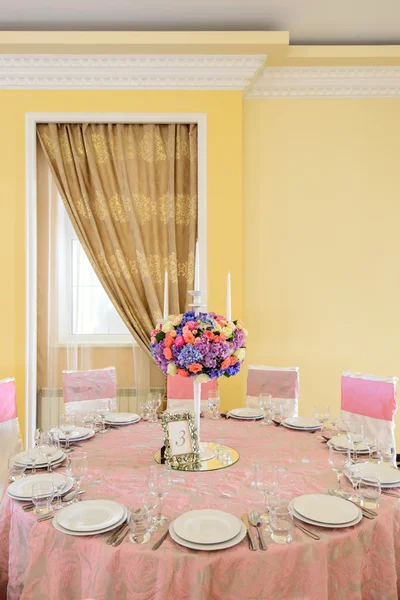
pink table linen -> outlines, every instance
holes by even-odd
[[[151,552],[151,544],[132,545],[128,538],[116,549],[105,544],[105,535],[90,537],[73,537],[57,532],[50,522],[36,523],[35,515],[21,511],[20,503],[5,496],[0,509],[0,598],[11,600],[81,600],[85,599],[102,600],[291,600],[393,600],[399,597],[400,587],[400,500],[387,496],[382,497],[378,518],[372,521],[364,518],[358,526],[330,531],[308,526],[320,535],[321,541],[314,541],[294,528],[292,544],[283,546],[268,542],[268,551],[249,552],[247,539],[231,549],[214,552],[193,551],[179,546],[168,537],[159,550]],[[203,439],[227,444],[236,448],[241,456],[238,463],[224,470],[207,473],[173,473],[174,482],[165,501],[164,512],[173,517],[187,510],[207,507],[225,510],[240,516],[245,509],[262,508],[262,498],[249,484],[255,462],[276,464],[280,469],[281,495],[288,499],[303,493],[324,492],[336,485],[336,478],[327,463],[328,448],[311,434],[273,427],[266,428],[255,422],[204,419],[202,423]],[[153,454],[162,442],[161,426],[142,422],[87,441],[84,448],[89,451],[90,473],[82,488],[87,490],[85,498],[110,498],[132,507],[137,507],[146,485],[147,468],[153,463]]]

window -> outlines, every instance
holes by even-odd
[[[83,343],[105,345],[132,344],[132,336],[105,292],[78,239],[60,197],[58,197],[57,220],[57,250],[58,310],[58,340],[59,344],[76,343]]]

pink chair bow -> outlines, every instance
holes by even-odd
[[[22,449],[22,442],[17,414],[15,379],[5,379],[0,381],[0,497],[3,485],[7,479],[8,467],[8,457],[21,451]]]
[[[397,377],[381,378],[366,374],[344,371],[342,375],[341,386],[341,415],[344,420],[355,422],[364,425],[364,436],[377,439],[395,449],[394,425],[394,416],[397,411],[396,393]]]
[[[194,390],[193,378],[186,378],[176,375],[176,376],[167,376],[167,410],[179,410],[184,411],[193,410]],[[201,384],[201,409],[204,410],[208,408],[208,392],[217,390],[218,386],[217,379]]]
[[[286,416],[297,416],[298,412],[299,382],[299,371],[298,367],[292,367],[284,368],[259,365],[249,365],[248,369],[247,386],[247,404],[250,406],[258,406],[258,398],[261,393],[271,394],[275,406],[284,405]]]
[[[81,413],[90,410],[95,409],[97,400],[102,399],[110,399],[113,411],[116,409],[117,386],[116,371],[115,367],[107,367],[109,368],[81,371],[63,371],[63,393],[66,413]]]

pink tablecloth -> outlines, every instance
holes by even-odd
[[[76,538],[58,533],[49,522],[37,523],[34,515],[22,511],[19,503],[4,496],[0,514],[0,598],[32,600],[132,600],[256,600],[267,599],[348,600],[363,599],[386,600],[399,598],[400,552],[400,500],[386,496],[382,498],[379,517],[372,521],[364,519],[355,527],[338,530],[317,530],[322,540],[314,541],[296,529],[291,545],[281,546],[270,542],[267,552],[250,552],[246,540],[230,550],[211,552],[197,552],[180,547],[168,537],[159,550],[153,553],[149,545],[133,545],[128,538],[117,548],[105,545],[104,536]],[[164,511],[172,517],[192,508],[213,507],[241,515],[245,509],[261,508],[261,499],[248,482],[254,462],[277,464],[281,469],[281,493],[288,499],[305,492],[323,492],[335,485],[335,477],[328,467],[326,445],[321,444],[314,435],[274,427],[266,428],[255,422],[248,422],[202,419],[202,439],[223,442],[236,448],[242,456],[237,464],[225,470],[209,473],[174,473],[174,483],[166,499]],[[145,487],[147,470],[162,439],[161,426],[141,423],[98,436],[84,444],[90,454],[90,474],[83,488],[87,490],[85,498],[110,498],[135,508]]]

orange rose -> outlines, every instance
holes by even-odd
[[[165,346],[166,348],[170,348],[174,343],[174,340],[172,336],[168,333],[167,332],[164,342],[165,342]]]
[[[172,358],[172,352],[170,347],[166,347],[163,352],[164,357],[168,360],[171,360]]]
[[[230,365],[233,365],[237,363],[238,362],[238,358],[233,356],[231,356],[230,359]]]
[[[197,363],[191,363],[193,364],[189,365],[189,371],[191,371],[193,373],[197,373],[201,371],[202,371],[203,368],[202,365],[201,365]]]
[[[180,376],[184,377],[188,377],[189,375],[189,374],[186,370],[182,369],[177,369],[177,374]]]
[[[214,339],[214,334],[210,331],[205,331],[204,334],[210,341]]]
[[[226,337],[224,333],[220,333],[220,341],[226,341]]]
[[[227,369],[230,365],[231,364],[230,361],[230,357],[229,357],[223,361],[221,365],[221,369]]]
[[[183,337],[185,342],[188,344],[194,344],[195,340],[195,339],[194,335],[190,332],[186,333],[184,333]]]
[[[212,340],[216,343],[220,342],[221,340],[222,342],[220,335],[215,335],[214,340]]]

